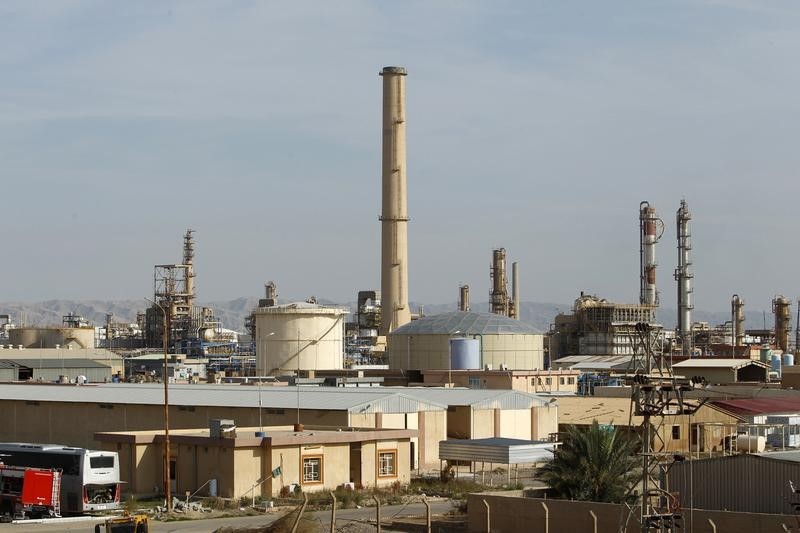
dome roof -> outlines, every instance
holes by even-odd
[[[424,317],[404,325],[394,330],[389,334],[404,334],[408,335],[423,334],[454,334],[475,335],[498,334],[535,334],[539,333],[534,327],[526,323],[500,315],[490,313],[454,311]]]

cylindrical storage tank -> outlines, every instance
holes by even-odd
[[[767,345],[763,345],[760,351],[760,360],[761,362],[769,364],[771,359],[771,350]]]
[[[784,367],[787,366],[793,366],[794,364],[794,355],[790,353],[785,353],[787,354],[783,354],[782,360],[782,364]]]
[[[258,375],[278,375],[301,370],[319,370],[342,369],[344,358],[344,318],[349,313],[347,309],[325,306],[303,302],[258,308],[254,311],[256,323],[256,349],[257,369]]]
[[[95,348],[94,343],[95,331],[93,327],[79,327],[75,328],[55,327],[23,327],[21,328],[14,328],[9,330],[9,341],[15,345],[21,345],[27,348],[55,348],[57,344],[62,347],[75,343],[79,348]]]
[[[451,369],[456,370],[481,369],[480,352],[480,342],[478,339],[466,338],[454,338],[450,340],[451,364]]]
[[[777,354],[772,354],[770,361],[770,368],[772,372],[776,372],[779,377],[781,373],[781,356]]]
[[[763,436],[741,434],[736,436],[736,447],[737,451],[742,452],[760,453],[765,451],[766,443],[766,438]]]

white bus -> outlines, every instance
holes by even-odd
[[[121,487],[118,456],[117,452],[87,450],[87,449],[48,444],[12,443],[0,443],[0,462],[8,465],[62,470],[61,487],[61,514],[84,513],[94,511],[119,509],[120,505],[120,497]]]

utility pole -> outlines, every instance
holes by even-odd
[[[664,364],[663,356],[655,357],[654,350],[659,332],[645,323],[638,323],[635,328],[634,351],[626,378],[631,382],[631,416],[643,417],[639,432],[641,443],[641,461],[642,475],[640,483],[630,489],[623,502],[619,531],[624,533],[632,516],[637,513],[641,532],[671,533],[683,529],[682,517],[676,497],[663,489],[660,484],[673,462],[678,458],[673,451],[669,453],[659,430],[664,426],[664,416],[692,415],[705,403],[706,399],[686,399],[685,393],[694,389],[687,380],[678,380]],[[634,489],[640,489],[640,493],[633,494]]]

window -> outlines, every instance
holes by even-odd
[[[545,381],[546,385],[551,385],[552,383],[552,378],[548,377],[544,379],[546,380]]]
[[[303,483],[322,483],[323,480],[322,475],[322,467],[323,461],[322,457],[318,456],[316,457],[303,457]]]
[[[672,428],[672,439],[676,440],[681,438],[680,437],[680,426],[678,425],[673,425]]]
[[[559,380],[560,385],[564,385],[565,383],[565,379],[564,377],[560,377],[560,382]]]
[[[568,380],[568,384],[571,385],[575,384],[575,378],[573,377],[569,377]]]
[[[378,477],[393,477],[397,476],[397,467],[396,465],[397,451],[379,451],[378,472]]]
[[[95,468],[114,468],[114,456],[90,456],[90,467],[94,469]]]
[[[469,377],[469,388],[476,389],[480,389],[481,387],[480,377]]]

